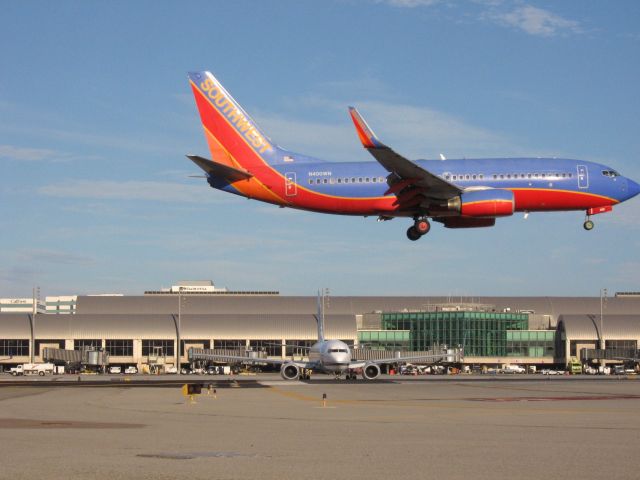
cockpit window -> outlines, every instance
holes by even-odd
[[[620,176],[620,174],[614,170],[603,170],[602,173],[605,176],[612,177],[616,177]]]
[[[329,349],[329,352],[332,353],[348,353],[346,349]]]

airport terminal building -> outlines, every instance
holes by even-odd
[[[353,347],[356,355],[375,350],[400,351],[425,351],[438,346],[463,347],[465,364],[495,366],[509,364],[552,365],[565,366],[572,356],[586,362],[601,357],[613,361],[620,356],[636,356],[640,339],[640,295],[627,294],[607,299],[600,322],[601,300],[597,297],[479,297],[469,301],[439,297],[360,296],[331,296],[326,307],[326,336],[344,341]],[[141,296],[78,296],[73,315],[16,312],[0,314],[0,364],[6,366],[41,360],[44,347],[71,350],[94,348],[108,352],[110,364],[137,366],[141,371],[176,364],[178,338],[181,346],[180,365],[188,362],[188,351],[191,347],[220,350],[251,351],[273,358],[304,357],[301,345],[311,345],[317,337],[315,315],[317,298],[309,296],[284,296],[274,292],[219,291],[154,291]],[[601,340],[606,346],[604,353],[600,348]]]

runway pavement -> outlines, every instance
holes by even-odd
[[[637,450],[640,433],[640,380],[595,379],[588,381],[511,377],[507,379],[459,378],[388,378],[376,383],[321,381],[287,383],[275,375],[260,375],[232,381],[215,378],[215,395],[200,395],[192,405],[177,385],[159,383],[142,388],[109,380],[82,388],[59,388],[56,381],[16,384],[0,381],[0,440],[2,447],[1,479],[61,478],[220,479],[309,479],[364,478],[443,479],[637,478],[640,467]]]

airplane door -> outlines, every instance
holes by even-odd
[[[586,166],[582,165],[577,165],[578,185],[579,188],[584,189],[588,188],[589,186],[588,171]]]
[[[296,175],[295,172],[289,172],[285,174],[285,196],[295,196],[297,193]]]

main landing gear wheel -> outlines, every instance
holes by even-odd
[[[431,227],[428,219],[424,218],[416,218],[413,226],[407,230],[407,236],[410,240],[415,241],[419,239],[422,236],[428,233]]]
[[[592,230],[594,228],[594,224],[593,221],[589,220],[586,220],[583,225],[584,229],[588,231]]]
[[[410,241],[415,241],[422,237],[421,236],[415,228],[416,227],[412,226],[407,230],[407,237]]]
[[[422,236],[429,232],[430,228],[430,224],[428,220],[425,218],[420,218],[422,219],[417,219],[414,224],[414,225],[415,230]]]

